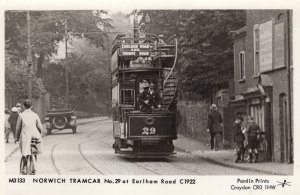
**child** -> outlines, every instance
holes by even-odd
[[[241,117],[237,117],[233,125],[234,135],[234,142],[236,142],[236,147],[237,157],[235,161],[237,164],[240,161],[242,161],[241,157],[244,151],[244,143],[245,137],[243,133],[241,128],[241,124],[243,120],[243,118]]]

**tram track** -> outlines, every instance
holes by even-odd
[[[89,161],[82,151],[81,145],[87,142],[83,142],[79,144],[78,147],[79,152],[85,161],[86,162],[92,167],[99,173],[102,175],[104,175],[104,173],[99,170],[95,165],[94,167],[94,164]]]
[[[77,146],[79,153],[83,160],[95,170],[102,175],[104,175],[104,173],[102,172],[93,165],[84,154],[81,148],[81,145],[85,143],[90,141],[89,139],[88,141],[80,142]],[[57,165],[57,164],[54,157],[54,152],[56,147],[62,143],[57,143],[51,147],[50,154],[50,159],[52,166],[58,175],[61,175],[61,172]],[[87,135],[80,138],[79,139],[84,139],[89,138],[97,131],[99,127],[96,127],[96,129]],[[74,139],[78,139],[79,138],[77,137],[72,138]],[[107,134],[106,136],[108,136]]]
[[[173,161],[166,158],[167,159],[163,159],[165,163],[174,167],[184,170],[188,172],[197,174],[198,175],[202,175],[202,173],[191,169],[186,168],[186,167],[175,164],[173,163],[177,163]],[[159,172],[152,169],[144,165],[143,166],[143,162],[132,162],[135,160],[140,160],[138,159],[127,159],[127,162],[129,162],[133,164],[150,172],[155,174],[156,175],[164,175],[160,173]],[[106,145],[110,146],[111,145],[103,140],[101,140],[101,142],[106,144]]]
[[[98,130],[99,126],[97,128],[87,135],[79,138],[78,137],[74,137],[74,139],[85,140],[78,143],[77,142],[77,147],[79,154],[83,160],[85,162],[94,170],[98,173],[102,175],[106,174],[98,168],[97,167],[89,158],[85,153],[83,149],[83,145],[97,140],[98,141],[104,144],[108,147],[111,147],[111,143],[109,143],[104,139],[111,135],[111,132],[107,133],[106,134],[102,136],[98,136],[95,138],[96,133],[99,129]],[[156,165],[154,164],[149,166],[148,167],[147,162],[142,162],[123,159],[122,160],[133,164],[138,167],[143,169],[155,175],[165,175],[160,172],[161,171],[153,170],[157,168],[155,167],[151,167]],[[176,161],[171,161],[173,160],[165,159],[167,160],[162,163],[166,163],[166,165],[192,173],[193,173],[198,175],[202,173],[199,172],[174,163],[176,163]],[[61,175],[61,171],[57,165],[57,164],[54,157],[54,153],[57,147],[60,143],[56,143],[58,144],[53,145],[51,149],[51,153],[50,156],[52,165],[54,169],[58,175]]]

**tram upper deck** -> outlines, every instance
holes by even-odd
[[[163,40],[161,36],[159,36],[152,34],[146,34],[143,36],[135,37],[132,35],[126,35],[118,35],[114,41],[112,51],[111,66],[112,74],[116,71],[120,72],[137,71],[149,71],[157,69],[171,68],[173,65],[176,51],[176,46],[174,41],[168,41],[168,43]]]

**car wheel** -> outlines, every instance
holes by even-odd
[[[55,128],[58,129],[64,129],[66,127],[68,120],[66,116],[55,116],[52,120],[52,122]]]

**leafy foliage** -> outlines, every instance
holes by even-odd
[[[107,12],[102,10],[98,11],[30,11],[32,46],[32,53],[34,57],[38,58],[37,74],[40,78],[42,75],[42,65],[46,57],[51,56],[57,52],[58,43],[65,38],[64,27],[65,29],[65,21],[67,21],[67,28],[68,36],[81,38],[83,32],[85,37],[85,38],[98,47],[104,47],[103,43],[107,35],[100,27],[103,26],[110,26],[109,19],[104,19],[103,16]],[[27,52],[26,47],[27,26],[26,17],[26,12],[5,11],[5,38],[10,44],[9,50],[14,50],[18,51],[19,55],[24,58]]]
[[[197,94],[204,98],[210,97],[215,90],[228,87],[228,80],[233,78],[233,41],[229,32],[240,28],[245,25],[245,11],[237,10],[142,10],[143,18],[141,22],[145,22],[145,17],[148,13],[151,19],[151,23],[145,25],[146,32],[165,35],[165,38],[175,33],[179,43],[179,50],[178,67],[180,79],[180,93],[182,98],[191,93]]]
[[[16,61],[16,57],[6,50],[5,51],[5,88],[13,92],[16,92],[17,99],[23,99],[28,98],[28,82],[27,65],[24,63],[15,63]],[[33,97],[39,97],[45,90],[43,87],[41,80],[33,76],[32,81],[32,93]]]
[[[36,75],[33,79],[33,96],[38,96],[45,91],[41,78],[42,78],[46,87],[52,94],[58,102],[65,103],[65,63],[74,64],[74,68],[79,70],[75,74],[71,74],[73,81],[81,81],[86,79],[85,83],[89,83],[89,90],[99,90],[96,85],[98,81],[95,77],[99,76],[103,78],[107,77],[107,71],[102,76],[93,71],[97,65],[103,64],[100,58],[104,56],[99,55],[99,48],[106,47],[107,34],[102,27],[111,27],[109,18],[103,18],[108,13],[104,10],[92,11],[88,10],[74,11],[64,10],[66,11],[30,11],[30,24],[31,34],[32,56],[37,68]],[[27,68],[25,63],[27,54],[27,12],[23,11],[5,11],[5,45],[6,57],[5,62],[6,70],[6,88],[14,91],[18,96],[23,97],[27,96]],[[66,35],[65,32],[66,22],[67,20],[67,34],[70,42],[73,39],[80,39],[84,38],[85,51],[77,55],[70,55],[69,62],[62,61],[58,63],[48,63],[47,68],[43,66],[53,54],[57,53],[59,43],[65,39]],[[77,99],[75,95],[81,95],[80,91],[76,91],[76,86],[71,86],[70,96],[73,100]],[[48,72],[43,75],[43,70]],[[99,81],[98,85],[103,84]],[[87,57],[83,58],[84,54]]]
[[[68,64],[70,71],[69,75],[70,101],[72,107],[80,107],[84,105],[102,106],[103,102],[107,102],[108,97],[108,93],[110,89],[109,84],[109,76],[107,62],[107,54],[101,49],[89,44],[89,41],[85,39],[75,39],[71,41],[72,47],[72,53],[68,57],[68,61],[64,60],[54,63],[49,63],[47,66],[47,74],[45,74],[44,83],[48,91],[51,92],[53,102],[57,104],[65,104],[65,93],[66,88],[65,75],[65,65]]]

